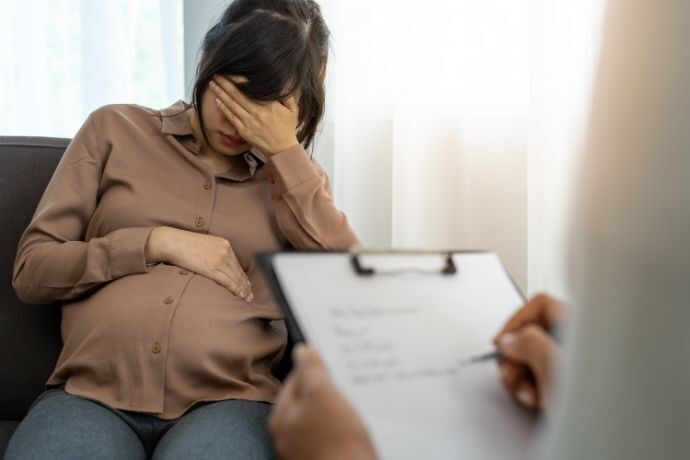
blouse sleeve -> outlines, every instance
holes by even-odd
[[[23,302],[31,304],[45,304],[60,300],[69,300],[85,294],[110,281],[127,275],[146,272],[145,246],[153,227],[131,228],[118,229],[104,236],[84,241],[87,226],[96,207],[99,186],[105,161],[107,147],[99,143],[94,121],[98,114],[98,110],[88,118],[66,150],[40,201],[29,225],[20,240],[14,266],[12,284],[18,296]]]
[[[302,249],[346,250],[361,243],[350,226],[345,215],[335,207],[327,176],[317,163],[311,160],[303,148],[298,145],[270,157],[267,166],[267,173],[272,189],[272,199],[278,225],[284,235],[294,247]]]

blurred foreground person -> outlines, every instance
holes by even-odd
[[[510,321],[496,340],[506,356],[501,377],[519,401],[535,407],[544,406],[549,414],[542,455],[549,459],[690,459],[690,244],[690,112],[690,3],[682,0],[663,0],[651,3],[640,0],[610,0],[587,148],[572,232],[572,284],[575,302],[566,347],[563,371],[552,410],[551,366],[561,351],[542,333],[550,315],[531,321],[519,320],[529,303],[513,318],[522,326],[513,331]],[[358,416],[330,381],[315,351],[298,347],[295,367],[269,421],[278,454],[284,459],[376,459],[376,452]],[[536,388],[511,380],[517,365],[528,366],[537,378]],[[533,347],[517,347],[523,337],[531,335]]]

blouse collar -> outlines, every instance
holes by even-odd
[[[200,144],[193,136],[193,131],[186,111],[193,109],[191,105],[182,100],[180,100],[170,106],[160,110],[161,118],[161,132],[178,137],[192,136],[184,140],[178,139],[183,145],[197,155],[200,148]],[[266,163],[267,159],[260,151],[252,148],[247,152],[237,157],[238,161],[233,161],[230,170],[215,175],[218,177],[240,182],[253,178],[257,170]]]

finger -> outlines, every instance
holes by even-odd
[[[514,398],[523,406],[531,410],[537,410],[540,406],[540,399],[538,390],[532,385],[527,383],[523,383],[517,388],[513,394]]]
[[[244,134],[246,130],[246,126],[245,121],[234,112],[229,106],[225,104],[218,98],[216,98],[215,102],[217,106],[223,115],[238,131],[240,135]]]
[[[529,325],[524,328],[514,333],[504,335],[498,344],[499,349],[505,359],[524,364],[531,370],[537,381],[538,386],[541,387],[548,384],[550,376],[550,371],[555,353],[558,346],[551,336],[541,328],[535,325]]]
[[[549,328],[559,322],[563,307],[561,302],[553,297],[546,294],[539,294],[534,296],[519,309],[508,321],[497,335],[495,341],[502,335],[519,329],[528,324],[537,324],[545,328]]]
[[[259,104],[249,98],[243,93],[240,91],[235,82],[221,75],[215,75],[212,80],[228,97],[231,100],[247,114],[254,114],[257,109]]]
[[[247,291],[239,281],[238,277],[233,277],[231,273],[227,272],[220,272],[215,280],[219,284],[235,295],[246,300],[247,295]]]
[[[298,397],[307,397],[323,386],[331,384],[331,382],[324,364],[319,355],[314,349],[303,344],[298,344],[293,351],[293,358],[296,365],[296,375],[298,382]]]
[[[524,395],[520,395],[521,389],[525,387],[532,389],[530,400],[534,400],[535,395],[538,400],[541,400],[541,388],[537,385],[535,377],[528,367],[504,360],[501,371],[501,380],[507,391],[512,395],[523,402],[525,406],[530,407],[532,405],[526,402]]]
[[[297,388],[297,379],[294,374],[294,370],[287,378],[280,392],[271,412],[268,422],[269,429],[273,432],[277,431],[285,419],[285,416],[288,410],[296,404],[298,395]]]
[[[541,313],[546,324],[550,327],[554,326],[560,323],[566,312],[566,305],[560,300],[542,293],[540,297],[542,304]]]
[[[233,280],[239,287],[240,291],[240,297],[242,297],[249,302],[253,299],[254,295],[251,287],[251,283],[246,273],[240,265],[236,258],[232,257],[226,263],[227,276]]]
[[[212,79],[209,83],[209,87],[214,93],[217,99],[221,101],[222,105],[229,109],[236,117],[242,120],[245,120],[252,116],[249,112],[242,107],[237,101],[220,86],[215,82]]]
[[[232,271],[232,276],[235,282],[240,288],[242,292],[243,296],[247,296],[252,293],[251,288],[251,284],[247,276],[243,270],[239,267],[235,267]]]
[[[537,323],[540,318],[540,312],[543,301],[541,294],[533,297],[524,304],[508,321],[504,326],[501,332],[505,333],[514,331],[530,323]]]
[[[223,264],[221,269],[225,272],[225,274],[244,289],[246,294],[251,291],[251,283],[248,276],[241,265],[236,255],[231,248],[228,253],[222,258]]]
[[[502,382],[508,391],[512,393],[516,390],[517,386],[522,378],[524,371],[524,367],[521,365],[501,358],[499,365],[500,377]]]
[[[241,287],[235,280],[228,277],[226,277],[226,280],[224,284],[225,286],[230,292],[239,297],[244,297],[244,293]]]

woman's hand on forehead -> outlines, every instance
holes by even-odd
[[[235,127],[242,138],[266,155],[271,156],[298,144],[296,129],[298,124],[299,110],[295,96],[291,95],[283,101],[257,102],[247,96],[240,91],[237,85],[247,81],[245,77],[216,75],[209,84],[209,88],[213,91],[216,97],[215,102],[224,117]]]
[[[226,79],[235,84],[235,86],[239,88],[239,86],[245,83],[249,82],[249,79],[243,76],[225,75],[221,77]],[[277,101],[282,103],[286,101],[290,96],[294,97],[298,104],[301,96],[301,89],[297,88],[291,95],[287,97]],[[265,101],[260,101],[249,98],[258,104],[263,105],[269,103]]]
[[[242,76],[224,75],[226,76],[221,76],[221,77],[229,80],[235,84],[236,85],[240,85],[248,82],[249,81],[246,77]]]

